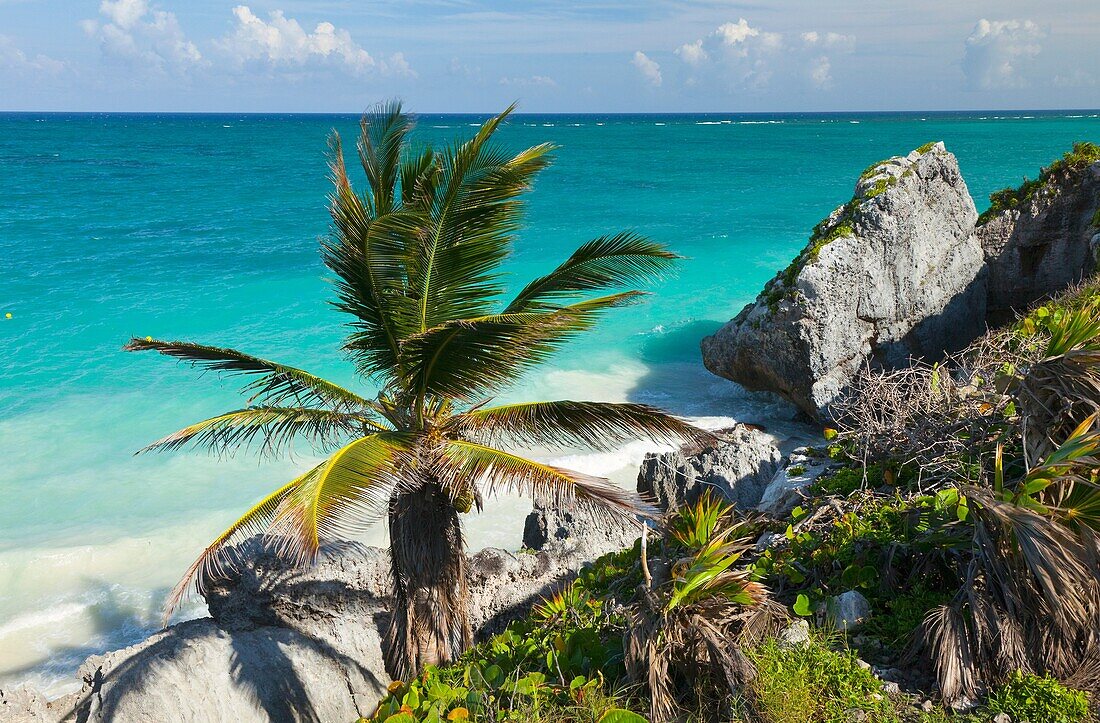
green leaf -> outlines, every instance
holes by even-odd
[[[802,617],[807,617],[813,615],[810,605],[810,599],[804,594],[799,594],[793,607],[795,614]]]
[[[599,723],[647,723],[646,719],[634,712],[617,708],[612,708],[607,711],[598,719]]]
[[[398,713],[387,717],[384,721],[384,723],[417,723],[416,717],[408,713]]]

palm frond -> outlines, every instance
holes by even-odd
[[[334,189],[330,197],[330,214],[333,220],[332,237],[321,244],[323,261],[335,274],[336,308],[353,316],[352,326],[355,331],[347,345],[362,371],[367,375],[391,372],[400,365],[400,341],[412,331],[409,325],[414,316],[415,304],[406,293],[406,253],[418,231],[421,216],[413,212],[398,209],[377,215],[373,201],[353,191],[347,176],[339,136],[334,134],[331,139],[331,175]]]
[[[358,439],[341,448],[323,463],[306,475],[282,501],[271,524],[271,531],[276,538],[278,552],[299,563],[310,563],[316,558],[322,541],[359,530],[383,514],[393,491],[401,482],[401,472],[414,435],[396,432],[381,432]]]
[[[641,292],[624,292],[577,303],[549,312],[497,315],[448,322],[409,339],[403,347],[406,363],[406,386],[423,396],[434,395],[470,401],[483,397],[489,391],[502,388],[514,382],[525,372],[550,358],[563,344],[594,325],[604,311],[634,302],[641,296]]]
[[[630,519],[640,516],[653,517],[657,511],[646,503],[635,493],[619,488],[606,479],[534,461],[512,453],[466,441],[451,440],[444,443],[443,455],[439,463],[439,477],[444,487],[457,491],[472,483],[482,485],[489,495],[502,491],[525,494],[557,507],[568,507],[576,502],[598,515],[605,514]]]
[[[358,395],[335,384],[296,368],[275,363],[234,350],[185,342],[135,338],[122,348],[127,351],[152,351],[184,361],[200,369],[254,377],[252,381],[244,387],[241,392],[250,395],[248,402],[266,406],[277,406],[290,399],[300,406],[325,406],[335,410],[363,409],[369,406],[368,401]]]
[[[303,437],[319,449],[325,449],[349,435],[359,436],[370,431],[387,431],[364,414],[305,408],[253,407],[233,411],[196,423],[155,441],[138,452],[171,451],[190,445],[206,448],[218,454],[230,453],[242,447],[248,447],[258,441],[261,445],[261,454],[274,456],[280,453],[294,438]]]
[[[224,578],[237,567],[237,561],[227,554],[227,549],[230,545],[266,531],[281,504],[307,477],[315,472],[315,468],[281,487],[258,502],[209,544],[187,570],[169,594],[163,607],[163,624],[167,625],[168,619],[181,603],[192,585],[199,594],[205,594],[211,581]]]
[[[623,442],[641,437],[657,443],[684,441],[696,443],[713,442],[712,434],[676,417],[645,404],[563,401],[550,401],[477,408],[455,416],[453,422],[457,431],[493,445],[503,442],[527,445],[569,446],[578,445],[604,450],[619,448]]]
[[[514,155],[489,145],[490,137],[511,112],[510,108],[485,122],[473,138],[453,148],[438,152],[438,174],[432,187],[433,196],[426,225],[419,246],[410,249],[409,264],[410,289],[419,306],[419,329],[423,331],[456,319],[485,315],[502,290],[499,265],[510,251],[511,243],[521,221],[522,205],[519,197],[530,188],[533,177],[546,166],[552,145],[539,145]]]
[[[406,139],[414,124],[413,119],[403,112],[401,102],[394,100],[380,105],[364,114],[361,120],[361,133],[357,144],[361,163],[367,178],[372,197],[374,213],[380,217],[393,211],[398,191],[397,186],[401,158],[406,146]]]
[[[679,257],[662,246],[634,233],[625,232],[611,236],[604,236],[585,243],[551,273],[531,281],[508,306],[504,313],[514,313],[548,308],[581,294],[646,283],[668,270]]]

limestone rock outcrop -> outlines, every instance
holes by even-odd
[[[239,555],[250,562],[207,592],[210,617],[176,624],[134,646],[88,659],[79,671],[85,687],[74,703],[71,719],[96,723],[227,720],[244,721],[348,721],[370,715],[389,682],[382,660],[381,641],[389,616],[388,554],[382,550],[351,543],[330,547],[318,565],[306,571],[289,566],[255,537],[238,547]],[[468,564],[471,623],[480,638],[500,630],[541,598],[574,576],[588,556],[582,549],[571,555],[542,552],[516,555],[490,547],[470,557]]]
[[[816,417],[844,390],[865,363],[899,366],[912,356],[935,357],[962,346],[984,329],[986,295],[983,251],[973,233],[977,213],[954,156],[938,143],[870,167],[858,182],[854,198],[818,225],[808,246],[788,269],[777,275],[754,302],[702,344],[703,363],[711,371],[753,390],[775,391]]]
[[[595,514],[582,508],[561,509],[536,501],[533,506],[533,511],[526,517],[523,535],[523,544],[526,549],[547,552],[558,558],[571,559],[587,558],[594,559],[609,552],[617,551],[630,547],[641,534],[641,524]]]
[[[976,230],[976,235],[985,253],[989,272],[989,311],[996,319],[1024,309],[1038,300],[1066,289],[1096,270],[1096,253],[1100,240],[1100,161],[1077,166],[1057,164],[1035,181],[1014,192],[1026,197],[1015,207],[984,215]]]
[[[640,468],[637,486],[638,492],[653,499],[660,509],[665,510],[694,502],[706,488],[711,488],[742,509],[751,509],[759,504],[769,483],[778,469],[781,455],[773,437],[751,426],[741,425],[716,432],[716,443],[704,446],[686,445],[672,452],[647,454]]]

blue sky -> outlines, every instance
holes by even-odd
[[[516,98],[527,112],[768,111],[1038,108],[1094,108],[1100,105],[1100,5],[1097,0],[759,0],[755,2],[693,2],[686,0],[315,0],[0,0],[0,110],[203,111],[359,111],[379,98],[400,97],[416,112],[493,112]]]

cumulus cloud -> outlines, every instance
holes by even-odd
[[[788,77],[799,75],[815,88],[824,89],[832,85],[832,63],[834,55],[853,52],[855,37],[834,32],[811,30],[793,36],[788,41],[783,34],[752,25],[743,17],[734,22],[725,22],[703,37],[679,46],[673,53],[687,66],[684,84],[697,85],[712,82],[739,88],[760,89],[768,85],[776,74]]]
[[[105,20],[90,19],[82,21],[81,25],[87,35],[97,40],[104,55],[120,61],[159,71],[184,71],[203,62],[203,56],[196,45],[186,37],[174,13],[150,7],[148,0],[103,0],[99,7],[100,14]]]
[[[1027,86],[1026,64],[1041,52],[1041,42],[1045,34],[1038,25],[1030,20],[1009,19],[992,21],[984,18],[979,20],[966,41],[962,65],[968,81],[972,87],[983,89],[1012,88]]]
[[[37,54],[33,57],[29,56],[17,46],[9,37],[0,35],[0,70],[11,71],[19,75],[28,74],[38,74],[57,75],[65,69],[65,63],[42,54]]]
[[[760,32],[757,28],[752,28],[744,18],[740,18],[737,23],[728,22],[722,25],[715,31],[714,35],[720,39],[725,45],[742,45],[750,38],[759,36]]]
[[[660,86],[663,81],[662,75],[659,64],[651,59],[644,53],[640,51],[636,51],[632,59],[632,63],[649,83],[655,86]]]
[[[258,62],[276,66],[304,66],[315,61],[335,63],[355,73],[374,71],[397,75],[414,75],[413,70],[400,52],[384,59],[374,57],[354,41],[347,30],[336,28],[331,22],[319,22],[312,32],[307,32],[296,19],[286,17],[280,9],[270,12],[265,20],[256,15],[248,6],[240,5],[232,9],[235,22],[232,32],[216,44],[231,59],[239,64]]]
[[[699,39],[692,43],[687,43],[681,46],[674,51],[683,61],[693,66],[697,66],[709,59],[709,55],[703,47],[703,40]]]
[[[535,75],[527,77],[502,77],[498,80],[500,85],[510,86],[529,87],[533,86],[552,87],[557,86],[557,82],[551,77],[540,75]]]

